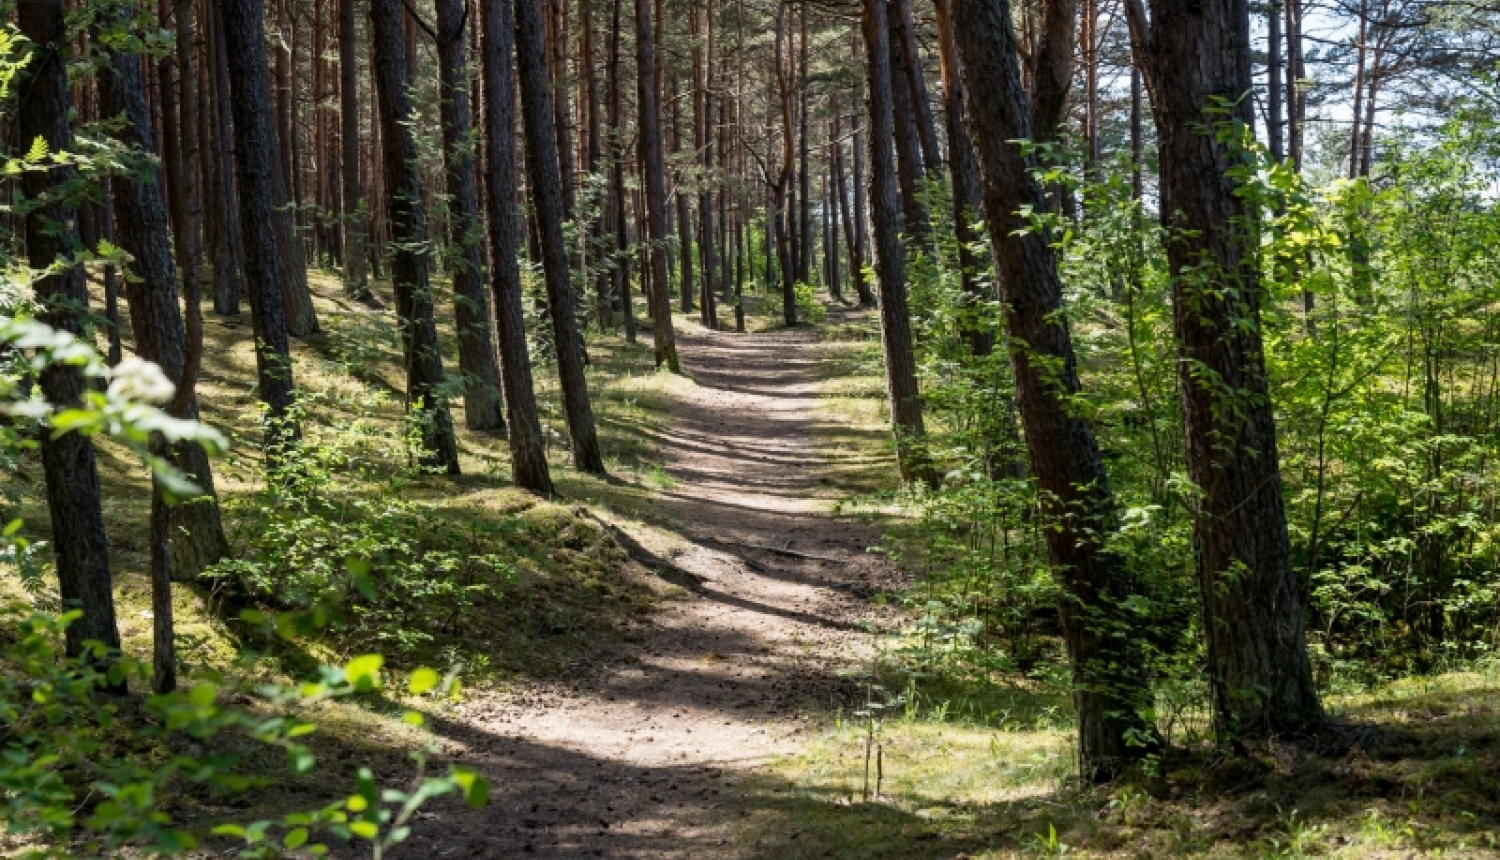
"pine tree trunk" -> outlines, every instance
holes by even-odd
[[[681,367],[676,348],[667,282],[667,237],[665,155],[662,137],[659,92],[653,71],[655,64],[650,0],[635,0],[639,122],[638,127],[638,146],[642,152],[645,207],[649,231],[651,284],[648,295],[653,323],[655,360],[658,367],[665,365],[671,372],[680,373]]]
[[[922,152],[922,162],[926,173],[937,176],[942,166],[942,155],[923,71],[910,0],[895,0],[892,4],[892,52],[901,52],[903,69]],[[949,101],[945,88],[945,108]],[[900,86],[901,82],[895,81],[892,86]]]
[[[540,0],[515,0],[517,67],[525,125],[526,163],[540,239],[544,275],[566,417],[572,443],[574,463],[579,470],[600,475],[605,472],[584,371],[583,343],[578,329],[576,302],[569,275],[567,249],[563,231],[564,213],[562,184],[559,172],[547,67],[544,23]]]
[[[896,84],[909,80],[905,53],[893,44],[890,56],[891,94],[897,174],[899,186],[901,221],[900,232],[912,248],[921,250],[930,256],[933,252],[932,232],[925,202],[924,170],[910,86]],[[888,32],[894,30],[898,17],[894,4],[899,0],[887,0]]]
[[[40,442],[62,608],[82,611],[81,617],[65,629],[66,653],[73,658],[83,657],[85,641],[97,641],[115,650],[120,648],[95,452],[90,438],[74,432],[57,436],[44,431]],[[23,150],[40,137],[52,153],[72,152],[66,60],[69,50],[62,0],[18,0],[15,23],[34,47],[18,85],[29,95],[17,105],[14,130]],[[43,272],[73,252],[79,240],[73,228],[77,214],[61,194],[46,205],[29,211],[24,221],[28,265]],[[88,299],[84,269],[75,265],[40,278],[35,283],[36,298],[41,307],[40,320],[58,330],[82,336]],[[39,382],[47,401],[63,409],[80,403],[86,387],[84,377],[76,366],[56,364],[41,372]],[[76,171],[65,163],[48,170],[23,172],[21,190],[30,200],[56,194],[76,179]]]
[[[986,220],[994,246],[1007,333],[1017,345],[1011,352],[1011,363],[1030,457],[1048,519],[1046,533],[1050,559],[1066,594],[1059,600],[1059,615],[1073,672],[1074,701],[1079,723],[1079,754],[1083,774],[1090,779],[1110,779],[1128,762],[1147,752],[1155,729],[1141,716],[1151,704],[1139,654],[1133,644],[1136,629],[1124,604],[1132,588],[1123,564],[1101,541],[1117,527],[1117,514],[1097,442],[1089,426],[1066,402],[1079,392],[1076,358],[1062,309],[1062,285],[1050,239],[1035,231],[1020,232],[1027,222],[1021,210],[1045,206],[1045,194],[1030,174],[1033,164],[1013,141],[1030,137],[1030,129],[1008,2],[980,3],[969,0],[951,0],[952,29],[961,69],[967,127],[977,152]]]
[[[441,38],[439,53],[445,172],[448,192],[450,240],[457,252],[451,277],[454,296],[454,321],[458,336],[460,369],[464,377],[465,426],[472,430],[484,431],[502,428],[498,371],[491,338],[488,303],[484,287],[474,170],[466,65],[467,35],[464,25],[465,7],[461,0],[437,0],[435,26]]]
[[[209,50],[205,60],[213,96],[210,126],[213,133],[213,151],[208,155],[215,163],[213,172],[215,183],[205,201],[214,211],[215,231],[212,252],[215,313],[225,316],[238,315],[244,254],[242,249],[233,158],[234,144],[231,122],[231,96],[221,11],[215,2],[204,0],[205,43]]]
[[[686,176],[680,172],[675,176],[677,189],[674,198],[676,210],[677,243],[679,271],[680,308],[683,313],[692,313],[695,309],[695,274],[693,260],[693,232],[690,201],[686,188]],[[677,162],[681,160],[683,142],[680,93],[677,75],[673,73],[668,76],[670,91],[668,97],[671,105],[672,143],[672,154]]]
[[[1258,280],[1248,212],[1229,172],[1241,157],[1203,126],[1214,121],[1221,100],[1236,106],[1230,116],[1253,128],[1252,104],[1240,97],[1252,88],[1248,8],[1237,0],[1152,0],[1150,22],[1139,0],[1129,3],[1131,35],[1141,56],[1157,125],[1162,223],[1171,239],[1167,245],[1179,353],[1187,468],[1201,495],[1193,526],[1216,730],[1222,742],[1304,732],[1322,725],[1322,713],[1306,648],[1302,596],[1292,565],[1272,410],[1259,323],[1263,292]]]
[[[866,183],[864,159],[866,150],[864,124],[859,124],[851,140],[852,166],[852,213],[853,235],[850,242],[851,254],[851,269],[853,273],[854,283],[861,307],[875,307],[876,300],[866,277],[866,245],[868,238]]]
[[[346,287],[355,298],[365,298],[368,294],[365,259],[368,210],[363,186],[361,166],[356,23],[356,0],[336,0],[339,6],[338,43],[340,74],[341,163],[343,200],[344,260],[344,277]]]
[[[637,335],[631,291],[630,267],[631,259],[626,195],[623,136],[623,83],[620,72],[621,12],[621,0],[611,0],[611,28],[607,77],[610,144],[611,201],[614,208],[615,253],[610,266],[611,294],[613,300],[618,301],[624,318],[627,343],[635,343]]]
[[[373,0],[370,7],[372,61],[375,66],[380,117],[383,129],[383,170],[392,235],[391,265],[397,315],[404,347],[408,406],[420,420],[424,466],[455,475],[459,472],[456,441],[448,408],[442,397],[443,372],[436,332],[426,253],[418,249],[426,247],[427,235],[420,178],[416,171],[416,148],[410,125],[412,118],[403,35],[401,0]]]
[[[693,35],[703,38],[708,54],[706,60],[696,38],[693,51],[695,144],[700,154],[704,174],[701,180],[698,205],[700,219],[699,246],[702,259],[702,287],[700,297],[701,323],[710,329],[717,328],[717,317],[715,287],[718,275],[718,266],[713,196],[710,184],[714,169],[713,124],[711,118],[713,108],[710,90],[713,85],[711,71],[714,60],[712,52],[713,28],[712,0],[707,0],[705,33]],[[694,0],[694,12],[692,16],[696,31],[699,17],[698,0]]]
[[[479,4],[481,35],[480,47],[484,130],[483,136],[491,291],[496,338],[500,353],[500,371],[506,412],[513,481],[517,486],[543,497],[555,493],[545,454],[545,444],[540,424],[524,324],[516,210],[515,122],[514,117],[515,90],[512,67],[514,25],[510,0],[495,0]]]
[[[888,396],[902,480],[936,482],[923,448],[923,417],[912,343],[905,277],[905,255],[900,236],[900,204],[898,199],[896,169],[892,157],[892,144],[895,134],[893,110],[891,57],[887,0],[862,0],[862,30],[866,47],[866,81],[871,173],[869,191],[874,232],[874,269],[880,296],[880,313]]]
[[[122,174],[114,176],[111,181],[117,244],[134,258],[125,288],[137,354],[157,364],[175,383],[183,383],[189,348],[177,294],[177,269],[172,257],[167,214],[161,183]],[[200,500],[170,508],[173,533],[181,537],[171,542],[174,579],[191,579],[222,556],[227,548],[207,455],[198,444],[184,443],[174,447],[171,458],[205,494]],[[145,96],[141,60],[137,55],[109,50],[109,69],[101,71],[98,81],[102,115],[124,119],[114,136],[126,147],[149,153],[155,150]],[[197,300],[196,266],[188,263],[189,299]],[[185,402],[184,417],[197,417],[196,400],[190,397]],[[182,236],[178,250],[185,254],[197,242]]]
[[[810,120],[808,75],[810,64],[807,19],[807,7],[804,3],[799,10],[800,50],[798,69],[799,74],[798,165],[798,187],[799,199],[795,208],[798,226],[796,232],[797,240],[794,244],[796,251],[797,281],[810,284],[814,244],[812,233],[809,151]]]
[[[282,446],[296,440],[299,431],[289,413],[293,400],[293,377],[282,297],[280,259],[274,213],[273,178],[278,169],[273,150],[271,86],[262,21],[263,7],[261,0],[221,0],[213,5],[220,10],[228,78],[233,87],[229,101],[233,109],[234,141],[233,149],[238,185],[238,213],[244,252],[244,281],[251,308],[256,346],[259,396],[269,407],[266,442],[273,460]]]
[[[978,164],[963,116],[963,89],[957,67],[956,49],[948,5],[959,0],[934,0],[939,39],[939,54],[943,86],[954,226],[963,291],[972,304],[981,305],[990,299],[982,285],[981,276],[991,265],[988,255],[975,253],[975,246],[983,237],[975,235],[972,225],[983,214]],[[964,320],[961,332],[975,356],[990,355],[994,342],[992,334],[976,324],[975,320]]]

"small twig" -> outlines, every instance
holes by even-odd
[[[786,548],[767,545],[745,543],[736,541],[728,541],[729,544],[795,558],[840,563],[847,563],[848,559],[839,558],[823,555],[799,552]]]

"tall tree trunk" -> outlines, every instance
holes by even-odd
[[[610,144],[610,165],[611,201],[614,209],[615,247],[610,269],[612,299],[618,301],[624,317],[627,343],[635,343],[637,335],[630,281],[630,265],[631,259],[626,195],[623,134],[623,83],[620,70],[621,14],[621,0],[611,0],[611,23],[607,77]]]
[[[791,73],[787,68],[791,58],[783,55],[783,45],[790,37],[786,35],[787,4],[783,2],[778,8],[775,25],[774,60],[778,82],[781,110],[782,165],[774,190],[772,204],[768,209],[768,218],[774,223],[776,258],[781,273],[783,316],[785,326],[797,325],[797,311],[795,299],[796,263],[795,240],[791,223],[796,201],[788,199],[795,175],[794,127]],[[770,260],[771,248],[768,242],[767,255]]]
[[[866,149],[866,131],[863,123],[857,123],[851,143],[852,171],[852,201],[854,233],[851,243],[851,265],[855,271],[854,282],[861,307],[874,307],[877,302],[866,277],[866,245],[869,240],[866,174],[864,161]]]
[[[1286,47],[1286,115],[1287,131],[1286,135],[1287,153],[1295,171],[1300,172],[1302,165],[1302,142],[1303,118],[1305,114],[1305,94],[1303,90],[1304,74],[1302,44],[1302,0],[1283,0]]]
[[[1074,49],[1080,0],[1044,0],[1035,47],[1029,53],[1030,129],[1038,142],[1055,140],[1065,115],[1069,92],[1074,75]]]
[[[443,371],[434,318],[427,257],[420,249],[426,246],[427,235],[420,178],[416,170],[416,148],[410,125],[412,118],[403,35],[402,0],[373,0],[370,5],[371,45],[383,131],[383,159],[388,211],[392,230],[391,269],[396,308],[404,346],[408,406],[420,422],[425,466],[452,474],[459,472],[456,440],[447,404],[442,398]]]
[[[273,177],[279,168],[274,157],[271,89],[262,20],[262,0],[220,0],[225,53],[232,90],[235,161],[239,192],[239,221],[243,236],[245,285],[251,308],[256,346],[259,396],[269,409],[266,437],[268,452],[274,459],[281,447],[297,439],[299,432],[290,411],[293,400],[293,379],[282,295],[277,231],[274,221]]]
[[[808,42],[807,5],[802,3],[799,8],[800,49],[798,71],[798,197],[796,205],[797,230],[795,243],[797,281],[805,283],[810,283],[813,254],[809,149],[810,120],[809,109],[809,83],[810,51]]]
[[[491,339],[488,305],[484,287],[474,170],[466,63],[467,45],[464,4],[459,0],[436,0],[436,28],[442,40],[439,45],[445,168],[449,205],[450,240],[456,251],[451,279],[454,293],[454,319],[459,341],[459,365],[464,378],[465,425],[472,430],[494,430],[503,427],[497,367]]]
[[[81,610],[81,617],[65,629],[66,653],[73,658],[84,657],[86,642],[93,640],[118,651],[121,643],[116,620],[99,481],[91,439],[75,432],[58,436],[44,431],[40,443],[62,605],[65,610]],[[69,50],[62,0],[20,0],[16,5],[17,28],[34,45],[18,85],[28,94],[16,107],[15,130],[22,151],[40,137],[52,153],[72,152],[66,60]],[[31,200],[52,196],[49,204],[28,211],[25,221],[27,260],[32,269],[46,271],[74,252],[80,241],[73,227],[77,217],[62,190],[77,178],[75,170],[64,162],[47,171],[25,171],[21,177],[22,192]],[[38,279],[34,285],[42,322],[81,337],[88,300],[84,269],[74,265]],[[85,391],[85,380],[77,367],[58,363],[41,372],[39,382],[46,399],[60,409],[79,404]]]
[[[898,82],[908,80],[906,54],[893,46],[890,55],[891,94],[896,162],[902,220],[900,231],[913,248],[918,248],[931,256],[933,247],[930,222],[925,202],[924,184],[925,170],[922,162],[910,86],[896,86]],[[896,27],[897,16],[893,0],[887,0],[888,34]],[[871,145],[876,141],[872,134]]]
[[[563,196],[558,167],[546,57],[544,22],[540,5],[544,0],[515,0],[517,66],[525,125],[526,160],[533,204],[540,234],[542,259],[565,411],[573,449],[574,465],[581,471],[603,475],[604,469],[584,369],[583,343],[578,328],[575,299],[568,271],[567,249],[563,232]]]
[[[699,213],[700,217],[699,246],[702,258],[701,323],[710,329],[718,327],[715,290],[718,272],[713,194],[710,185],[713,181],[714,162],[712,78],[713,54],[713,0],[707,0],[705,14],[704,48],[699,49],[696,38],[693,53],[694,65],[694,114],[695,144],[700,154],[703,171],[699,191]],[[696,30],[700,13],[695,0],[693,18]]]
[[[1267,14],[1267,128],[1271,155],[1278,163],[1285,158],[1283,115],[1283,106],[1285,102],[1285,90],[1283,83],[1282,32],[1281,28],[1283,15],[1282,0],[1271,0]]]
[[[967,127],[976,150],[986,221],[994,247],[1008,335],[1013,343],[1011,362],[1030,458],[1048,520],[1046,532],[1050,559],[1064,589],[1058,610],[1072,668],[1081,768],[1086,778],[1107,779],[1150,748],[1132,741],[1155,734],[1144,714],[1151,703],[1140,655],[1133,644],[1137,629],[1126,603],[1132,588],[1122,560],[1104,545],[1118,520],[1099,448],[1090,427],[1068,403],[1080,390],[1070,333],[1062,314],[1062,286],[1050,238],[1026,227],[1025,208],[1043,209],[1046,195],[1029,173],[1034,164],[1014,141],[1031,137],[1031,131],[1008,1],[951,0],[953,43],[959,57]]]
[[[214,209],[216,226],[212,252],[214,283],[214,311],[220,315],[238,315],[243,258],[234,168],[234,135],[231,118],[231,85],[229,80],[221,9],[211,0],[204,0],[205,43],[210,50],[206,61],[213,94],[211,127],[214,135],[214,147],[209,157],[215,161],[214,174],[216,183],[206,202]]]
[[[900,63],[908,90],[922,152],[922,163],[927,173],[936,176],[942,168],[942,157],[936,128],[922,66],[910,0],[892,0],[892,52],[900,51],[902,57]],[[901,86],[900,82],[893,80],[893,86]],[[897,65],[893,60],[893,73]],[[945,96],[945,105],[949,102]]]
[[[1355,61],[1355,75],[1353,83],[1353,99],[1352,114],[1353,120],[1350,124],[1348,151],[1346,168],[1348,179],[1354,179],[1358,175],[1359,159],[1363,114],[1363,103],[1367,70],[1367,48],[1369,13],[1369,0],[1360,0],[1356,14]]]
[[[483,136],[491,292],[507,423],[513,483],[537,495],[550,496],[555,492],[545,454],[545,443],[540,424],[524,323],[516,214],[515,122],[514,117],[515,91],[512,67],[514,24],[510,0],[492,0],[480,4],[481,43],[480,47],[484,130]]]
[[[275,210],[275,225],[278,232],[278,261],[286,327],[289,336],[302,337],[317,333],[319,329],[307,282],[305,262],[297,226],[297,207],[299,203],[295,162],[297,139],[295,124],[296,110],[294,92],[296,77],[293,73],[294,57],[295,23],[287,13],[287,0],[280,0],[278,7],[279,34],[277,41],[276,71],[277,79],[276,134],[271,137],[272,156],[279,169],[272,175],[272,187]]]
[[[974,220],[983,214],[979,168],[964,117],[964,92],[958,68],[957,52],[948,5],[963,0],[934,0],[939,40],[939,54],[948,141],[954,227],[963,291],[970,304],[979,305],[990,299],[982,285],[981,274],[991,266],[987,255],[975,251],[982,238],[973,231]],[[966,318],[961,324],[961,331],[973,354],[978,356],[989,355],[994,345],[993,335],[974,320]]]
[[[170,379],[181,381],[191,346],[187,341],[177,295],[177,271],[172,258],[167,212],[161,184],[121,174],[111,178],[117,244],[133,256],[132,276],[125,281],[136,351],[142,358],[159,364]],[[174,530],[184,538],[174,542],[174,561],[180,561],[177,578],[191,578],[218,559],[227,549],[207,455],[199,445],[187,443],[174,447],[171,459],[206,493],[203,501],[171,508]],[[146,153],[155,151],[145,94],[141,60],[137,55],[111,50],[109,68],[98,77],[101,110],[104,116],[123,119],[114,134],[124,146]],[[197,403],[189,399],[184,414],[196,418]],[[188,273],[190,296],[197,293],[195,273]]]
[[[363,299],[368,296],[367,273],[365,262],[368,207],[365,198],[361,168],[358,75],[355,0],[335,0],[338,4],[338,45],[340,76],[340,168],[342,172],[344,251],[344,277],[346,289],[357,298]]]
[[[598,52],[596,44],[596,29],[593,22],[594,0],[581,0],[582,36],[583,94],[587,129],[586,170],[599,188],[599,211],[590,219],[589,230],[591,257],[598,257],[593,274],[597,321],[602,331],[613,326],[613,267],[606,246],[608,227],[614,216],[613,185],[603,173],[603,143],[598,74]]]
[[[544,64],[544,68],[549,68],[548,81],[558,84],[550,89],[552,104],[549,112],[554,126],[554,136],[558,168],[563,220],[570,222],[575,218],[575,169],[572,124],[572,113],[567,96],[568,88],[563,82],[569,77],[567,65],[569,28],[567,0],[543,0],[544,7],[551,10],[551,26],[543,20],[544,50],[550,45],[550,64]],[[518,50],[524,49],[518,42]]]
[[[893,110],[891,56],[887,0],[862,0],[862,30],[866,48],[866,81],[871,173],[869,190],[874,231],[874,268],[880,296],[881,326],[888,394],[902,480],[936,482],[924,450],[922,406],[915,367],[905,280],[905,254],[899,234],[900,219],[896,172],[892,157],[892,144],[895,134]]]
[[[665,365],[671,372],[680,373],[681,368],[676,348],[667,283],[666,243],[668,238],[666,207],[665,157],[662,137],[659,92],[654,78],[655,52],[653,41],[650,0],[635,0],[638,83],[638,146],[642,152],[645,205],[649,230],[651,287],[647,294],[654,326],[654,344],[655,360],[658,367]]]
[[[1251,103],[1241,97],[1252,88],[1248,6],[1241,0],[1152,0],[1150,22],[1140,0],[1129,0],[1129,25],[1142,61],[1156,121],[1161,159],[1161,213],[1170,241],[1167,247],[1178,344],[1188,474],[1201,492],[1194,530],[1215,725],[1221,740],[1301,732],[1322,724],[1322,714],[1306,649],[1302,598],[1292,566],[1259,317],[1262,291],[1255,268],[1250,217],[1230,172],[1241,156],[1202,126],[1214,120],[1221,100],[1237,105],[1231,117],[1252,124]]]
[[[695,274],[693,260],[693,233],[690,201],[687,189],[687,174],[678,171],[675,182],[676,188],[674,199],[677,214],[676,222],[678,238],[680,306],[682,313],[692,313],[695,308]],[[673,72],[668,75],[672,131],[672,154],[675,160],[680,161],[683,145],[681,101],[678,76]]]
[[[201,284],[198,277],[203,257],[200,226],[203,221],[203,205],[197,170],[192,167],[200,162],[199,116],[202,104],[198,87],[196,39],[192,0],[174,0],[177,26],[177,55],[181,72],[180,125],[181,153],[186,167],[172,189],[180,201],[176,206],[184,213],[177,237],[178,267],[182,274],[186,316],[187,363],[194,366],[201,362],[202,344]],[[173,456],[202,489],[211,493],[187,506],[175,505],[171,519],[172,533],[178,538],[171,542],[173,573],[182,579],[193,577],[218,560],[228,548],[206,458],[198,445],[186,443],[173,446]],[[176,380],[182,388],[187,377],[197,380],[195,369]],[[197,417],[195,398],[184,414]]]

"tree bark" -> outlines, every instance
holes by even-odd
[[[631,259],[626,197],[623,133],[623,84],[620,71],[621,13],[621,0],[611,0],[611,24],[608,69],[608,102],[611,155],[610,168],[615,234],[615,252],[610,268],[611,294],[619,302],[624,318],[627,343],[635,343],[637,335],[630,281],[630,269]]]
[[[686,187],[687,176],[680,172],[676,176],[674,200],[676,208],[676,223],[678,240],[680,308],[683,313],[692,313],[695,309],[695,275],[693,259],[693,232],[690,202]],[[679,82],[676,73],[671,73],[668,77],[670,93],[672,136],[672,156],[680,162],[683,143]]]
[[[1243,157],[1203,125],[1232,117],[1252,128],[1250,32],[1248,6],[1241,0],[1152,0],[1150,21],[1140,0],[1127,4],[1132,37],[1141,58],[1158,130],[1162,221],[1171,240],[1167,244],[1180,370],[1187,468],[1200,493],[1194,531],[1216,732],[1222,741],[1304,732],[1323,723],[1306,648],[1303,605],[1292,565],[1259,317],[1263,293],[1256,273],[1251,219],[1229,170]],[[1228,117],[1215,113],[1227,105],[1234,105]]]
[[[375,67],[383,135],[383,159],[387,208],[392,230],[391,267],[396,309],[405,352],[408,408],[416,413],[421,427],[424,466],[456,475],[459,471],[456,440],[447,404],[442,399],[443,368],[436,333],[426,254],[427,234],[420,178],[416,170],[416,148],[410,125],[412,118],[403,35],[403,13],[401,0],[373,0],[370,5],[372,60]]]
[[[711,329],[718,327],[715,288],[719,270],[717,255],[713,194],[711,187],[714,168],[714,135],[712,86],[713,48],[713,0],[708,0],[703,13],[706,17],[703,39],[705,47],[701,49],[694,44],[694,114],[695,144],[700,154],[703,171],[699,191],[699,212],[701,223],[699,233],[699,247],[702,259],[701,323]],[[698,20],[697,0],[694,0],[694,20]]]
[[[345,286],[354,297],[362,299],[368,297],[367,272],[365,261],[368,212],[361,172],[358,74],[355,0],[335,0],[338,4],[338,47],[340,74],[340,168],[342,173]]]
[[[957,50],[948,5],[961,0],[934,0],[939,40],[939,57],[943,87],[954,225],[962,287],[969,302],[975,305],[982,304],[990,299],[981,283],[981,273],[990,268],[991,262],[986,254],[976,252],[976,247],[982,239],[973,229],[974,220],[982,216],[982,202],[979,168],[964,117],[964,92],[958,68]],[[980,327],[974,319],[965,319],[961,324],[961,333],[968,343],[972,354],[982,356],[991,354],[994,344],[993,334]]]
[[[584,352],[576,315],[576,302],[569,276],[567,249],[563,232],[564,213],[562,184],[559,172],[546,61],[545,32],[540,5],[544,0],[515,0],[517,65],[525,124],[526,162],[534,211],[540,233],[542,260],[565,412],[573,448],[574,464],[581,472],[605,474],[584,369]]]
[[[899,234],[900,219],[895,166],[892,157],[892,142],[895,134],[893,110],[891,57],[887,0],[862,0],[862,30],[866,48],[866,82],[871,174],[869,191],[874,232],[874,268],[880,296],[881,326],[889,404],[896,441],[899,467],[903,480],[935,483],[935,476],[923,450],[923,416],[912,344],[905,278],[905,254]]]
[[[269,408],[266,438],[268,452],[273,460],[283,446],[295,440],[300,433],[289,411],[293,402],[293,379],[282,295],[278,237],[274,218],[273,177],[277,170],[272,144],[271,111],[271,89],[262,19],[262,0],[222,0],[214,4],[221,12],[228,76],[231,83],[234,132],[234,155],[239,192],[238,212],[244,251],[244,280],[251,308],[256,346],[259,394]]]
[[[1048,520],[1046,531],[1050,559],[1064,590],[1058,609],[1072,669],[1082,774],[1105,780],[1148,751],[1155,731],[1143,715],[1151,705],[1130,611],[1124,606],[1132,585],[1122,561],[1103,542],[1117,526],[1117,514],[1100,451],[1091,429],[1068,403],[1080,390],[1070,333],[1062,314],[1062,286],[1050,237],[1027,227],[1024,208],[1043,209],[1046,195],[1030,174],[1032,162],[1013,141],[1030,137],[1031,131],[1008,1],[951,0],[953,41],[960,64],[966,123],[977,154],[986,222],[994,245],[1014,379],[1030,457]]]
[[[874,307],[877,302],[866,277],[867,243],[869,239],[867,216],[866,173],[864,161],[866,146],[865,140],[867,136],[864,124],[858,124],[851,141],[852,179],[852,209],[854,232],[851,243],[851,266],[854,273],[854,283],[861,307]]]
[[[445,172],[449,199],[450,240],[455,250],[451,276],[454,295],[454,320],[458,337],[460,369],[464,378],[465,426],[472,430],[486,431],[502,428],[498,371],[491,339],[488,305],[484,288],[475,182],[466,66],[467,34],[464,24],[465,8],[462,0],[436,0],[435,25],[440,36],[439,53]]]
[[[134,258],[132,276],[125,281],[136,352],[143,358],[160,365],[170,380],[182,384],[190,350],[201,350],[201,326],[198,344],[188,343],[177,295],[177,270],[172,258],[167,212],[160,181],[142,181],[122,173],[111,178],[117,244]],[[161,563],[173,562],[173,577],[189,580],[222,556],[227,548],[207,455],[197,443],[183,443],[172,448],[170,459],[206,493],[200,501],[171,507],[172,532],[182,537],[172,543],[172,558]],[[109,69],[101,71],[98,81],[102,115],[123,120],[113,135],[125,147],[146,153],[155,152],[139,55],[109,50]],[[187,272],[189,299],[197,299],[196,271]],[[189,396],[184,405],[184,417],[197,417],[197,401]],[[190,243],[184,237],[179,250]],[[189,306],[190,316],[200,309]]]
[[[668,239],[666,208],[665,157],[661,129],[661,116],[658,89],[654,80],[655,52],[653,41],[650,0],[635,0],[639,122],[637,144],[643,154],[644,192],[649,233],[651,286],[648,295],[654,327],[655,362],[658,367],[665,365],[671,372],[680,373],[681,367],[676,348],[667,282],[667,258],[666,243]]]
[[[909,80],[905,53],[894,46],[890,53],[891,98],[893,115],[894,141],[902,220],[900,231],[911,246],[931,255],[933,247],[929,214],[925,206],[924,170],[910,86],[897,86],[898,82]],[[894,0],[888,0],[888,32],[894,30],[898,16],[895,10]]]
[[[40,442],[61,601],[65,610],[81,609],[81,617],[65,629],[65,646],[68,657],[83,657],[87,641],[97,641],[114,650],[120,649],[95,453],[91,439],[75,432],[57,436],[44,431]],[[17,27],[33,46],[19,85],[29,95],[17,106],[15,132],[23,152],[39,137],[53,154],[73,150],[69,121],[70,101],[66,66],[69,50],[62,0],[20,0],[16,5]],[[74,228],[76,214],[61,191],[76,178],[76,171],[65,163],[46,171],[26,171],[21,178],[22,191],[30,200],[52,196],[48,204],[29,211],[25,219],[27,260],[32,269],[45,270],[75,252],[80,240]],[[34,285],[43,323],[82,337],[88,298],[84,269],[75,265],[40,278]],[[78,367],[58,363],[41,372],[39,382],[47,401],[62,409],[80,403],[86,383]]]
[[[922,162],[927,173],[936,176],[941,169],[942,155],[922,65],[910,0],[895,0],[892,4],[892,50],[902,52],[902,63],[922,152]],[[945,90],[945,107],[950,102]]]
[[[216,3],[206,0],[204,4],[205,41],[210,53],[206,59],[213,96],[211,126],[215,146],[209,156],[215,163],[213,174],[215,181],[208,203],[213,208],[215,228],[212,252],[215,313],[227,316],[238,315],[243,264],[236,187],[233,163],[234,137],[231,122],[231,86],[229,80],[221,11]]]
[[[1074,75],[1074,49],[1078,15],[1079,0],[1045,0],[1041,12],[1040,31],[1036,34],[1037,44],[1032,52],[1029,66],[1030,98],[1030,127],[1038,142],[1055,140],[1066,112],[1069,92]]]
[[[540,496],[551,496],[555,492],[545,454],[545,444],[540,425],[524,323],[516,211],[515,123],[514,118],[515,91],[512,67],[514,22],[510,0],[492,0],[480,4],[483,135],[491,293],[507,422],[514,484]]]

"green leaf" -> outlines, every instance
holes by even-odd
[[[309,831],[305,828],[299,827],[288,832],[283,839],[283,845],[290,850],[298,848],[305,844],[308,840],[309,836]]]
[[[364,691],[378,688],[380,684],[380,671],[383,665],[383,656],[376,654],[360,655],[348,662],[344,668],[344,674],[349,683],[358,690]]]
[[[349,825],[350,831],[356,836],[371,840],[375,839],[379,832],[378,826],[375,822],[367,821],[356,821]]]
[[[423,667],[415,670],[410,677],[408,684],[409,692],[414,695],[420,695],[432,689],[438,684],[440,677],[437,672],[429,668]]]
[[[466,803],[472,808],[481,808],[488,804],[489,796],[489,785],[487,781],[472,770],[455,768],[453,772],[453,779],[464,789]]]
[[[204,708],[213,704],[219,691],[218,685],[208,682],[202,682],[193,687],[189,694],[189,698],[192,704],[200,708]]]

